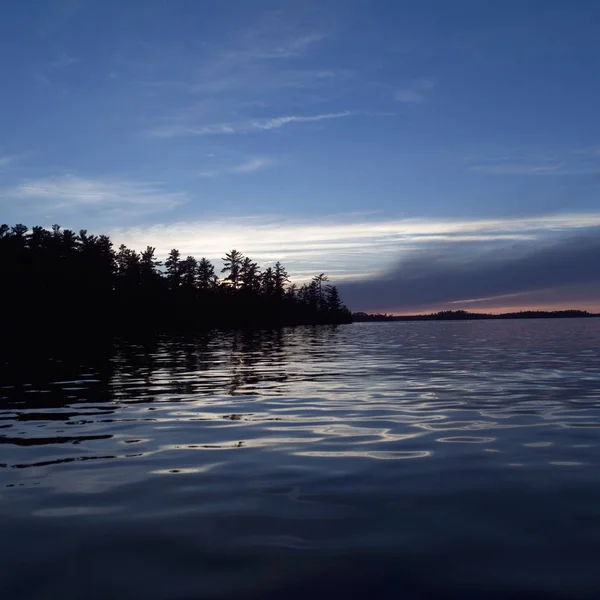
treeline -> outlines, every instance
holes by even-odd
[[[490,320],[513,319],[556,318],[570,318],[593,317],[597,316],[586,311],[578,310],[544,311],[543,310],[514,312],[498,314],[480,313],[474,313],[462,310],[453,311],[449,310],[430,314],[408,315],[370,314],[362,312],[352,313],[353,321],[358,322],[404,321],[460,320]]]
[[[107,235],[91,235],[85,230],[75,232],[55,226],[50,230],[37,226],[30,229],[20,224],[13,227],[0,225],[0,278],[6,328],[35,328],[44,334],[59,337],[74,329],[84,337],[89,330],[128,331],[159,331],[214,327],[271,326],[306,324],[346,323],[351,321],[351,314],[341,301],[337,288],[329,284],[326,274],[319,274],[310,282],[299,287],[290,282],[285,268],[279,262],[263,270],[256,263],[235,249],[225,255],[223,270],[218,275],[213,264],[205,258],[184,257],[174,248],[162,265],[155,255],[155,248],[149,247],[139,253],[123,245],[116,249]]]

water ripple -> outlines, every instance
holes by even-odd
[[[463,562],[494,573],[494,548],[509,548],[535,579],[535,556],[543,555],[553,543],[546,533],[551,522],[558,540],[577,535],[588,554],[570,549],[582,565],[600,549],[589,532],[573,522],[596,522],[600,488],[597,477],[600,416],[600,320],[587,321],[360,324],[349,326],[246,332],[217,332],[197,337],[161,337],[137,345],[117,341],[111,349],[78,356],[78,360],[51,360],[5,369],[0,388],[0,521],[4,527],[31,527],[25,539],[59,539],[51,523],[59,523],[67,545],[84,543],[66,522],[87,523],[90,549],[106,538],[106,556],[121,552],[124,532],[149,553],[148,523],[182,552],[191,536],[207,544],[208,565],[218,557],[241,552],[247,565],[258,559],[257,547],[273,562],[282,551],[332,558],[361,549],[371,554],[388,549],[404,552],[394,565],[424,553],[433,561],[442,548],[478,547]],[[198,567],[199,542],[190,541],[190,563]],[[292,561],[280,572],[282,576],[301,567]],[[316,562],[305,569],[313,577],[320,567]],[[233,594],[234,578],[220,583]],[[521,545],[510,546],[507,530]],[[572,513],[572,525],[560,519]],[[462,570],[455,562],[452,578]],[[11,553],[0,556],[10,564]]]

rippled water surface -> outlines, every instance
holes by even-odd
[[[600,596],[600,319],[486,322],[359,324],[344,326],[214,334],[185,338],[162,338],[141,344],[119,342],[73,356],[5,365],[0,382],[0,597],[15,598],[285,598],[570,597]]]

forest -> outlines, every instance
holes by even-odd
[[[188,331],[198,328],[264,327],[305,324],[337,324],[351,322],[351,314],[341,300],[337,289],[324,273],[318,274],[308,283],[298,286],[290,281],[286,270],[280,262],[264,269],[237,250],[230,251],[223,259],[223,269],[219,274],[207,258],[182,257],[177,249],[172,249],[163,264],[157,259],[153,246],[139,252],[122,245],[116,249],[107,235],[90,235],[86,230],[75,232],[56,225],[50,230],[40,226],[30,229],[21,223],[11,227],[0,225],[0,277],[5,320],[4,331],[32,331],[58,338],[67,334],[85,336],[91,332]]]

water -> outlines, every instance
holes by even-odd
[[[370,324],[161,339],[138,345],[120,343],[77,358],[38,362],[5,371],[0,388],[0,596],[4,598],[383,598],[480,597],[593,598],[600,592],[600,359],[600,319],[487,322]]]

